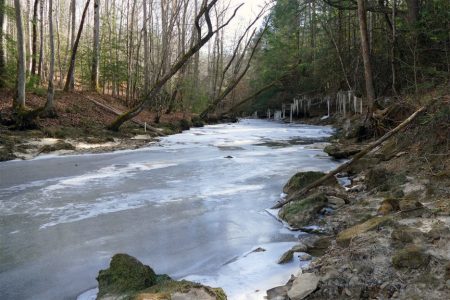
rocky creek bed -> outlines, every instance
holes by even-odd
[[[436,105],[405,131],[375,149],[348,169],[346,173],[337,175],[351,179],[345,189],[332,180],[279,209],[278,216],[292,228],[300,229],[308,225],[314,225],[321,230],[310,236],[299,235],[299,243],[280,257],[280,263],[304,258],[303,251],[314,255],[312,262],[304,267],[283,286],[276,287],[268,291],[268,299],[278,300],[325,299],[450,299],[450,159],[448,142],[450,138],[448,106]],[[325,151],[337,158],[347,158],[357,153],[362,146],[351,132],[352,126],[346,126]],[[323,175],[316,172],[301,172],[292,177],[283,190],[288,197]]]

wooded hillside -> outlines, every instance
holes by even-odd
[[[423,92],[448,83],[450,70],[450,3],[446,0],[423,1],[417,0],[349,0],[345,1],[325,0],[281,0],[266,3],[262,0],[257,13],[238,25],[236,15],[245,3],[216,0],[123,0],[0,0],[0,7],[0,85],[3,91],[13,91],[14,98],[9,100],[14,111],[12,118],[23,129],[36,118],[56,117],[54,90],[75,91],[92,91],[119,99],[129,109],[110,124],[105,124],[109,129],[118,130],[122,124],[148,109],[157,115],[153,121],[158,122],[162,115],[177,112],[198,113],[203,118],[232,111],[236,113],[260,111],[278,107],[283,103],[301,95],[332,95],[341,90],[350,91],[364,99],[370,113],[377,107],[377,99],[407,94],[419,96]],[[28,92],[46,97],[46,104],[38,109],[28,110],[26,99]]]

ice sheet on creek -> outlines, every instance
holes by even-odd
[[[284,229],[281,224],[264,211],[278,200],[283,186],[294,173],[303,170],[328,171],[338,164],[331,160],[317,147],[309,147],[293,140],[325,138],[333,131],[326,127],[292,125],[256,120],[245,120],[237,124],[223,124],[194,129],[185,133],[162,138],[157,145],[150,148],[101,154],[75,155],[0,163],[0,233],[2,240],[0,247],[0,285],[3,299],[73,299],[82,292],[96,285],[95,277],[100,269],[105,268],[114,252],[127,252],[153,267],[159,273],[167,273],[176,278],[197,274],[199,280],[205,280],[228,289],[232,295],[251,295],[258,288],[262,294],[265,286],[248,284],[239,289],[244,277],[253,275],[245,272],[253,259],[265,264],[274,264],[280,251],[290,248],[277,243],[293,242],[296,238]],[[267,243],[267,252],[241,256],[248,250]],[[283,281],[289,278],[290,269],[279,269],[274,265],[269,266],[278,272]],[[264,145],[268,141],[285,141],[283,148]],[[219,267],[237,255],[238,261]]]

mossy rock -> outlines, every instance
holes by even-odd
[[[367,174],[366,179],[366,184],[369,189],[373,189],[376,188],[380,191],[384,191],[395,190],[401,185],[405,183],[407,179],[404,174],[394,174],[381,167],[376,167],[371,169]]]
[[[312,171],[308,171],[306,172],[300,172],[291,177],[286,185],[284,186],[283,191],[284,193],[289,194],[302,189],[303,188],[314,182],[327,174],[320,172]],[[337,184],[337,180],[334,177],[322,184],[325,185],[330,185]]]
[[[195,127],[204,127],[205,124],[203,120],[198,116],[195,116],[191,118],[192,126]]]
[[[328,200],[324,193],[316,193],[304,198],[299,199],[291,202],[283,206],[280,210],[278,214],[280,218],[284,220],[291,226],[297,228],[304,226],[309,225],[313,222],[320,210],[326,206]]]
[[[12,160],[16,158],[16,157],[12,152],[10,149],[2,148],[0,146],[0,162],[5,161]]]
[[[189,130],[190,130],[190,129],[192,125],[192,124],[189,120],[183,119],[178,122],[180,124],[178,124],[180,128],[182,131]]]
[[[412,269],[416,269],[427,266],[431,257],[424,252],[423,248],[416,245],[410,244],[402,249],[397,251],[392,258],[392,262],[395,268],[400,269],[405,268]]]
[[[356,145],[346,145],[348,146],[342,145],[333,144],[328,146],[324,147],[324,152],[328,154],[330,156],[336,159],[345,159],[350,157],[360,152],[361,151],[361,147]]]
[[[400,208],[399,204],[400,200],[396,198],[387,198],[383,200],[378,209],[378,213],[382,215],[387,215],[389,214],[400,210]]]
[[[157,277],[154,271],[148,266],[143,264],[135,258],[126,254],[117,254],[113,256],[108,269],[100,271],[97,280],[99,284],[99,289],[98,298],[107,295],[120,295],[129,293],[133,293],[137,291],[142,290],[156,284],[157,280]]]
[[[412,243],[414,240],[422,238],[423,235],[421,231],[415,228],[405,226],[401,226],[393,230],[391,234],[391,239],[392,237],[393,242],[399,246],[406,244]]]
[[[42,153],[47,153],[62,150],[75,150],[75,148],[72,144],[62,141],[58,141],[58,142],[52,145],[46,145],[41,148],[39,152]]]
[[[447,239],[450,234],[450,229],[446,226],[444,222],[439,221],[435,223],[432,226],[431,230],[426,233],[425,235],[426,237],[429,241],[433,241],[441,239]]]
[[[369,231],[374,230],[378,228],[387,224],[392,219],[388,216],[383,216],[381,217],[374,217],[362,223],[349,228],[339,233],[336,239],[337,244],[343,247],[348,247],[352,239],[356,237]]]

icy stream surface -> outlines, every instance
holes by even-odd
[[[330,128],[302,125],[290,125],[260,120],[243,120],[239,123],[207,126],[164,138],[157,144],[144,149],[103,154],[41,157],[30,161],[15,161],[0,163],[0,298],[4,300],[15,299],[76,299],[78,295],[97,286],[95,278],[99,270],[107,267],[111,256],[116,253],[128,253],[154,268],[157,273],[166,273],[177,279],[184,278],[223,287],[231,299],[263,299],[266,289],[282,284],[299,269],[300,261],[281,266],[275,264],[280,255],[294,243],[297,234],[288,231],[264,210],[278,200],[284,184],[295,172],[307,170],[329,170],[337,165],[321,151],[323,144],[319,142],[333,133]],[[259,247],[265,248],[265,252],[250,252]]]

